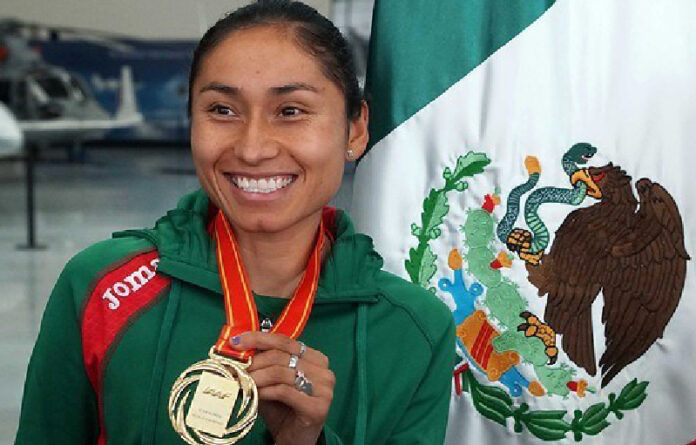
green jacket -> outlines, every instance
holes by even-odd
[[[178,207],[159,220],[153,229],[122,232],[79,253],[66,265],[50,297],[28,369],[16,444],[184,444],[171,426],[166,407],[172,383],[186,367],[205,358],[225,321],[214,247],[206,228],[209,207],[207,195],[198,191],[183,198]],[[383,263],[368,236],[356,233],[347,215],[337,210],[335,242],[323,265],[312,314],[300,339],[327,355],[336,378],[334,396],[321,441],[330,444],[436,444],[444,441],[451,388],[455,338],[453,318],[448,308],[429,292],[381,269]],[[275,320],[287,300],[256,295],[258,312]],[[273,443],[261,417],[240,444]]]

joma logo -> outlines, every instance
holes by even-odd
[[[160,259],[156,258],[149,262],[149,266],[143,265],[120,281],[116,282],[103,293],[101,297],[103,300],[107,300],[109,310],[116,310],[120,306],[120,302],[119,298],[124,298],[139,290],[149,282],[154,276]]]

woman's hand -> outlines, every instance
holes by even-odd
[[[297,370],[301,371],[312,384],[312,395],[306,394],[295,387],[296,370],[289,367],[291,353],[300,356],[300,342],[283,335],[256,331],[245,333],[230,340],[231,346],[238,350],[256,349],[251,365],[247,370],[257,385],[259,396],[259,411],[278,445],[301,444],[315,445],[325,422],[333,397],[335,377],[329,366],[329,359],[320,351],[307,347],[305,352],[297,362]]]

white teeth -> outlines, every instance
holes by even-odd
[[[247,192],[256,193],[268,194],[285,187],[294,181],[293,177],[283,176],[279,176],[266,178],[254,179],[241,176],[234,176],[231,181],[239,188]]]

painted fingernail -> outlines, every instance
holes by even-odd
[[[230,343],[233,345],[237,345],[240,343],[241,339],[239,335],[235,335],[237,336],[233,336],[230,340]]]

